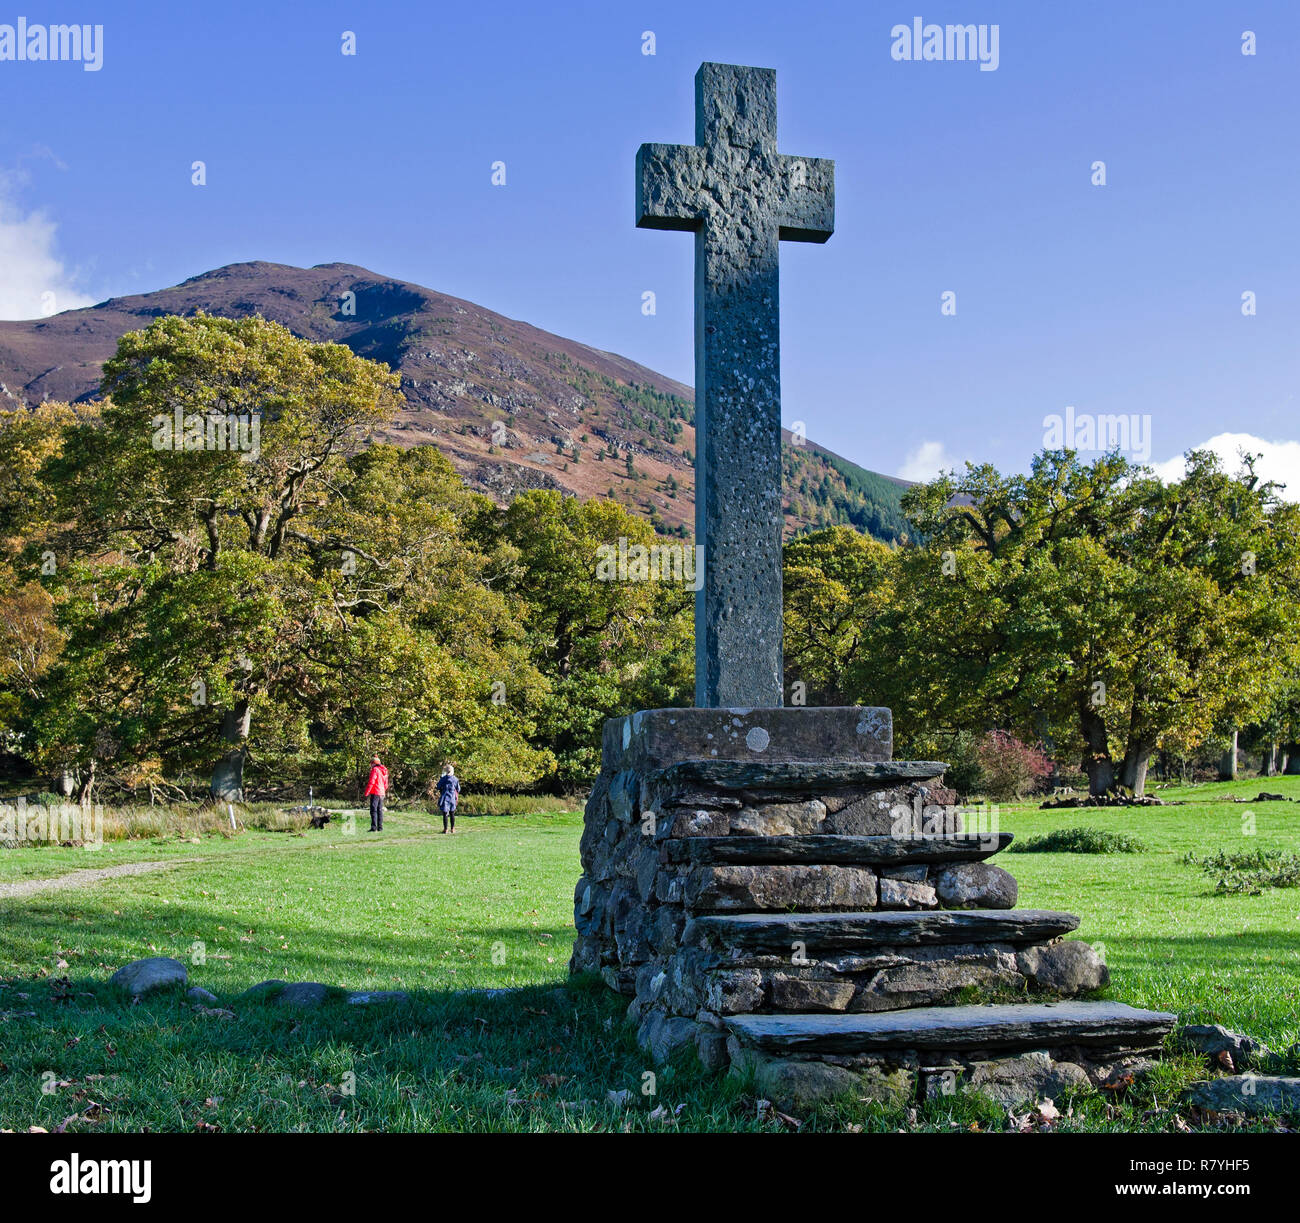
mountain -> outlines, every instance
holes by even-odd
[[[205,312],[230,317],[261,314],[309,340],[338,342],[399,372],[406,406],[381,437],[398,445],[436,444],[470,485],[503,503],[526,488],[553,488],[584,497],[608,495],[646,515],[663,530],[687,535],[693,524],[693,394],[691,388],[623,357],[581,344],[456,298],[339,262],[306,269],[264,262],[225,266],[161,291],[120,298],[35,321],[0,322],[0,404],[34,405],[44,400],[81,401],[97,397],[103,362],[113,354],[119,336],[165,315]],[[883,540],[895,540],[905,528],[898,505],[905,482],[867,471],[825,448],[785,434],[785,481],[788,532],[831,523],[851,524]]]

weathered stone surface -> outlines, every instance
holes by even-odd
[[[623,823],[630,823],[636,814],[636,801],[639,790],[640,781],[637,774],[628,768],[616,773],[610,781],[607,802],[609,816]]]
[[[209,991],[200,987],[195,986],[187,990],[186,996],[193,1001],[202,1005],[211,1007],[216,1005],[218,1001],[217,996]]]
[[[251,986],[239,996],[240,1000],[248,1000],[258,998],[269,998],[277,994],[288,983],[279,979],[268,979]]]
[[[962,834],[900,839],[887,836],[817,835],[728,836],[725,832],[705,833],[695,830],[678,834],[662,843],[663,860],[669,863],[706,862],[745,864],[796,862],[803,864],[880,865],[882,874],[897,878],[913,878],[908,872],[916,870],[915,879],[925,878],[925,868],[907,864],[935,864],[982,859],[998,852],[1012,842],[1013,834],[1008,832],[979,837]],[[708,816],[711,827],[728,828],[725,813],[700,812],[691,814],[681,827],[702,828],[707,821],[692,822],[695,816]]]
[[[686,922],[686,915],[679,907],[670,905],[662,905],[655,909],[650,925],[649,940],[652,948],[658,955],[665,956],[669,955],[676,949]]]
[[[791,708],[758,705],[745,708],[677,708],[642,711],[604,723],[602,766],[609,771],[634,770],[645,779],[653,791],[652,776],[657,770],[685,761],[760,761],[772,764],[796,762],[818,766],[824,763],[888,762],[892,753],[892,721],[889,710],[854,706]]]
[[[859,761],[847,762],[819,759],[797,762],[688,759],[659,769],[652,780],[662,800],[681,794],[697,795],[701,788],[743,792],[770,791],[777,793],[818,793],[828,785],[855,786],[874,789],[900,786],[937,777],[947,766],[941,762]],[[808,712],[795,709],[789,713]],[[943,832],[942,827],[930,831]]]
[[[850,1008],[856,1012],[879,1012],[943,1002],[962,990],[971,988],[987,991],[1023,988],[1023,980],[1017,975],[1015,958],[1008,952],[989,948],[971,947],[959,953],[947,947],[923,949],[922,954],[907,962],[883,968],[859,991]]]
[[[1009,909],[1015,906],[1018,896],[1018,885],[1013,876],[1004,869],[985,862],[973,862],[950,866],[937,873],[934,882],[939,901],[946,908]]]
[[[851,980],[821,980],[785,973],[777,973],[772,976],[771,986],[772,1004],[777,1010],[800,1012],[839,1012],[845,1010],[855,993],[855,986]]]
[[[1202,1108],[1222,1112],[1237,1112],[1250,1115],[1285,1116],[1300,1115],[1300,1077],[1262,1076],[1248,1074],[1225,1077],[1194,1085],[1189,1094],[1189,1102]]]
[[[712,1029],[700,1024],[696,1036],[696,1048],[700,1061],[707,1070],[716,1071],[725,1069],[729,1062],[727,1051],[727,1036],[725,1031]]]
[[[969,1080],[969,1090],[985,1095],[1009,1109],[1046,1098],[1054,1100],[1067,1089],[1086,1088],[1090,1086],[1090,1078],[1080,1065],[1066,1061],[1055,1062],[1045,1051],[1028,1051],[1017,1057],[982,1063],[975,1066]]]
[[[1235,1067],[1243,1066],[1248,1062],[1268,1055],[1268,1047],[1261,1042],[1247,1035],[1234,1032],[1219,1025],[1186,1025],[1179,1028],[1177,1035],[1179,1042],[1213,1059],[1221,1053],[1228,1053],[1232,1059]]]
[[[786,1061],[766,1058],[757,1065],[754,1081],[755,1091],[761,1096],[768,1098],[783,1111],[800,1114],[841,1097],[856,1093],[859,1086],[859,1076],[846,1068],[818,1061]]]
[[[786,910],[792,908],[807,910],[870,908],[876,904],[876,877],[870,870],[854,867],[777,865],[743,866],[721,866],[694,867],[686,876],[683,894],[685,907],[693,912],[720,911]]]
[[[694,1042],[700,1027],[694,1019],[678,1016],[669,1016],[658,1010],[653,1010],[642,1019],[637,1036],[638,1045],[649,1054],[656,1064],[661,1064],[669,1060],[677,1050]]]
[[[1017,963],[1020,971],[1038,987],[1064,996],[1093,991],[1104,987],[1110,981],[1107,967],[1090,945],[1080,940],[1066,940],[1045,946],[1027,948],[1018,954]]]
[[[675,838],[725,838],[730,831],[731,821],[731,812],[724,810],[693,809],[680,811],[675,814],[671,828],[671,836]]]
[[[353,1005],[399,1004],[406,1002],[410,999],[405,991],[357,991],[349,993],[346,1003]]]
[[[765,1052],[797,1052],[810,1055],[908,1049],[1038,1049],[1078,1044],[1135,1049],[1156,1045],[1171,1030],[1176,1017],[1166,1013],[1142,1011],[1114,1002],[1062,1002],[1050,1004],[1027,1004],[926,1007],[876,1014],[776,1015],[741,1015],[728,1018],[725,1025],[743,1043]]]
[[[815,833],[821,828],[826,812],[824,804],[815,799],[800,803],[782,803],[747,806],[730,815],[729,832],[734,835],[773,838]]]
[[[131,962],[118,969],[110,978],[110,984],[125,990],[133,996],[142,996],[156,990],[185,985],[187,981],[187,969],[181,961],[167,957],[149,957]]]
[[[1250,1116],[1300,1116],[1300,1078],[1271,1075],[1228,1075],[1219,1079],[1213,1079],[1206,1083],[1196,1083],[1188,1094],[1188,1102],[1202,1109],[1212,1109],[1218,1113],[1244,1113]]]
[[[935,889],[927,883],[887,877],[879,881],[879,904],[882,909],[908,910],[937,908],[938,902]]]
[[[706,999],[709,1010],[721,1015],[746,1013],[758,1010],[763,1004],[765,994],[761,971],[751,968],[715,972],[709,975],[706,988]]]
[[[643,144],[636,155],[637,226],[696,232],[696,538],[705,548],[703,584],[696,601],[696,705],[710,707],[779,705],[782,699],[781,545],[782,527],[779,338],[779,239],[826,242],[834,228],[834,164],[828,160],[790,157],[777,152],[775,71],[705,62],[696,76],[696,146]]]
[[[739,949],[752,953],[788,956],[795,943],[803,944],[809,956],[817,958],[882,947],[953,943],[992,942],[1023,944],[1056,937],[1077,928],[1079,918],[1070,914],[1036,910],[989,911],[970,910],[938,911],[921,912],[884,912],[787,914],[732,914],[700,915],[689,920],[681,938],[684,946],[714,946]]]
[[[305,1008],[315,1008],[325,1001],[329,994],[329,987],[321,983],[309,982],[298,982],[285,985],[274,998],[277,1005]]]
[[[927,882],[929,874],[929,865],[911,865],[909,866],[895,866],[882,869],[879,873],[883,878],[916,883],[922,883]]]

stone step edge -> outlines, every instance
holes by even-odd
[[[856,1054],[904,1050],[1034,1049],[1094,1045],[1150,1048],[1160,1044],[1178,1022],[1175,1014],[1142,1010],[1117,1002],[1072,1000],[1050,1003],[936,1006],[863,1014],[735,1015],[721,1021],[740,1043],[764,1053],[805,1054]]]
[[[854,912],[703,914],[689,918],[679,941],[681,947],[706,946],[710,941],[756,954],[788,955],[795,942],[803,944],[809,957],[824,958],[828,952],[852,951],[860,948],[992,942],[1027,944],[1051,940],[1076,930],[1080,919],[1073,914],[1039,910],[956,909],[952,910],[879,910]]]
[[[926,780],[941,777],[948,765],[938,761],[775,761],[690,758],[648,772],[644,779],[656,787],[699,786],[723,790],[769,789],[803,791],[814,795],[818,788],[861,786],[884,788],[891,784]]]
[[[938,864],[984,860],[1004,850],[1015,838],[1012,832],[970,834],[923,834],[910,838],[837,834],[805,834],[766,836],[681,837],[668,839],[661,844],[661,861],[668,864],[879,865]]]

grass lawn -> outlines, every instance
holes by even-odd
[[[566,980],[581,817],[577,812],[460,819],[452,838],[424,811],[396,811],[381,836],[368,833],[364,816],[350,836],[337,824],[301,834],[250,831],[229,840],[119,842],[98,852],[52,848],[0,849],[0,884],[131,862],[170,860],[170,869],[109,879],[81,888],[0,898],[0,1128],[90,1130],[436,1130],[772,1129],[783,1123],[759,1114],[747,1083],[709,1077],[687,1059],[645,1080],[651,1068],[622,1019],[624,1005],[597,984]],[[1187,805],[1134,810],[1002,808],[1001,825],[1022,837],[1085,824],[1135,834],[1148,848],[1138,855],[1004,854],[999,859],[1021,882],[1020,906],[1067,909],[1083,917],[1078,936],[1105,945],[1114,998],[1244,1030],[1283,1050],[1300,1039],[1300,888],[1247,896],[1215,896],[1213,881],[1179,860],[1185,852],[1300,846],[1300,806],[1291,803],[1233,804],[1230,794],[1252,797],[1262,788],[1300,800],[1300,777],[1161,791]],[[1197,1070],[1191,1058],[1174,1058],[1123,1101],[1078,1097],[1058,1129],[1167,1129],[1177,1123],[1168,1108]],[[917,1115],[851,1102],[807,1119],[805,1129],[1001,1128],[1001,1114],[980,1100],[953,1098],[928,1104]],[[192,982],[213,991],[235,1015],[200,1014],[179,994],[127,1005],[104,984],[114,968],[155,953],[187,961]],[[412,996],[407,1004],[372,1008],[333,1003],[298,1013],[233,997],[265,978],[317,981],[350,989],[402,989]],[[510,990],[500,997],[459,991]]]

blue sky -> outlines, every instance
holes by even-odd
[[[705,58],[777,69],[782,151],[837,160],[837,231],[827,246],[782,245],[783,418],[868,468],[916,476],[967,458],[1020,469],[1043,443],[1045,415],[1149,415],[1152,462],[1223,435],[1249,434],[1300,493],[1296,387],[1300,356],[1300,135],[1294,93],[1300,59],[1300,5],[1289,2],[859,3],[637,3],[315,4],[5,3],[0,23],[102,23],[104,64],[0,63],[0,316],[35,317],[44,291],[63,307],[166,286],[225,263],[256,259],[305,265],[342,260],[436,288],[692,381],[692,239],[633,227],[633,159],[639,142],[692,140],[693,72]],[[914,19],[998,25],[999,65],[893,60],[891,28]],[[193,161],[207,163],[207,186],[191,185]],[[356,32],[357,55],[341,55],[343,31]],[[491,164],[506,162],[506,186],[491,185]],[[656,316],[640,313],[645,290],[657,293]],[[1244,30],[1255,32],[1257,55],[1241,54]],[[1105,161],[1106,186],[1092,185],[1093,162]],[[1242,293],[1256,294],[1256,315],[1242,315]],[[642,32],[655,32],[655,55],[642,55]],[[946,291],[956,294],[956,315],[940,313]]]

